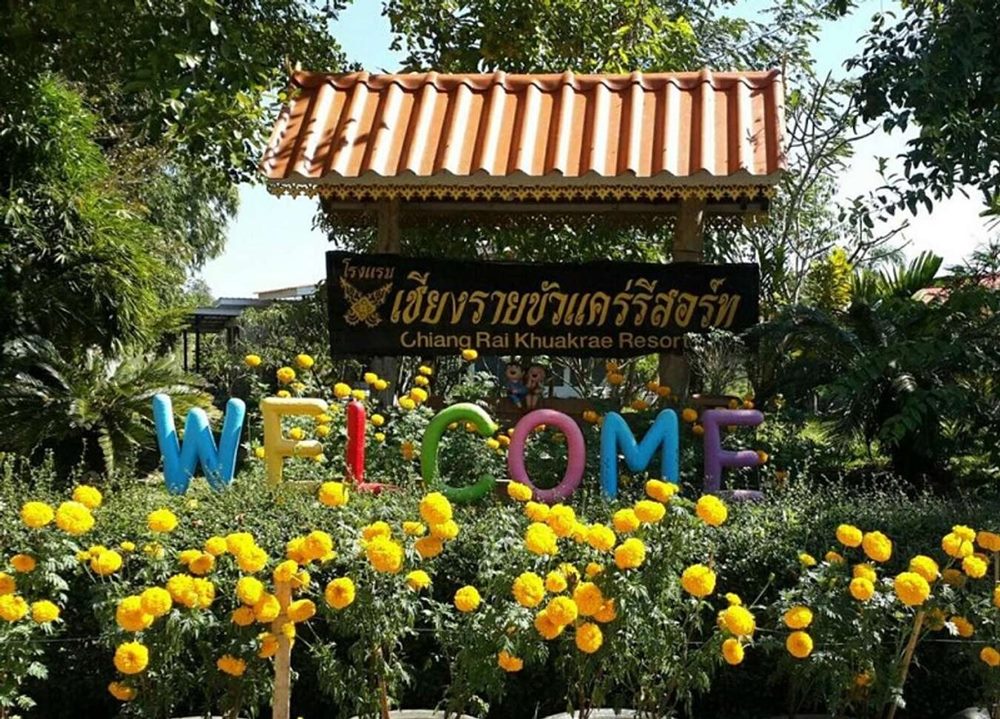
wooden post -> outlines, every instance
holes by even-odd
[[[701,262],[704,258],[704,223],[706,203],[700,199],[686,199],[681,202],[675,229],[672,258],[674,262]],[[690,366],[682,350],[675,352],[659,354],[659,380],[661,385],[670,386],[674,395],[684,398],[688,394],[690,382]]]
[[[393,254],[401,253],[400,214],[400,199],[390,199],[382,201],[378,204],[378,211],[377,240],[374,248],[376,253]],[[396,389],[396,379],[399,367],[398,357],[375,357],[372,362],[372,370],[382,378],[388,381],[388,388],[379,394],[379,398],[386,406],[391,405]]]
[[[291,671],[290,661],[291,655],[291,641],[284,635],[282,628],[287,621],[287,609],[291,599],[291,582],[276,582],[275,592],[282,610],[272,624],[272,631],[276,636],[278,644],[274,665],[275,676],[272,705],[272,719],[290,719]]]

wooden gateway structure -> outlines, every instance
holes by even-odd
[[[272,193],[319,196],[328,214],[350,223],[377,227],[376,252],[399,253],[401,232],[410,223],[478,213],[613,216],[617,222],[671,223],[674,241],[663,252],[675,261],[703,261],[703,227],[712,218],[730,218],[765,212],[784,167],[784,94],[780,72],[702,72],[613,75],[537,74],[329,74],[297,73],[292,79],[291,98],[278,119],[261,165]],[[681,355],[661,356],[661,380],[683,394],[687,386],[687,366]]]

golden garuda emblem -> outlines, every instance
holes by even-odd
[[[344,316],[346,322],[352,326],[363,323],[369,327],[375,327],[382,321],[378,313],[379,308],[386,300],[392,288],[392,282],[388,283],[370,292],[365,293],[353,286],[342,277],[340,277],[340,283],[350,307]]]

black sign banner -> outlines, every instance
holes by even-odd
[[[626,356],[680,350],[685,332],[705,333],[713,327],[737,332],[758,323],[759,273],[757,264],[713,264],[689,263],[655,264],[601,261],[577,264],[464,261],[331,251],[327,253],[327,281],[331,343],[334,356],[357,355],[381,356],[450,354],[469,348],[495,355]]]

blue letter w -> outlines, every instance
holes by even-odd
[[[158,394],[153,397],[153,414],[157,438],[163,460],[165,481],[168,491],[175,494],[183,494],[188,489],[189,483],[200,461],[205,477],[213,489],[220,490],[231,484],[234,475],[236,458],[245,416],[245,405],[242,400],[234,398],[228,399],[218,449],[206,413],[200,408],[191,409],[186,418],[183,445],[179,442],[174,423],[171,399],[166,394]]]

